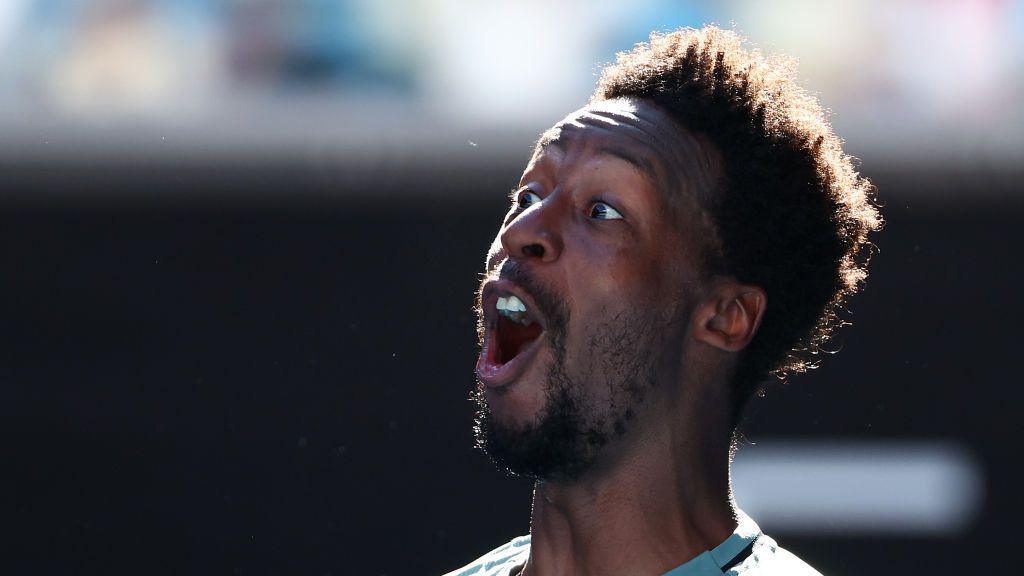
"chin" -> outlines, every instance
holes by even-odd
[[[525,373],[514,381],[502,387],[493,388],[480,383],[478,389],[491,413],[495,424],[504,427],[519,428],[536,424],[545,408],[547,398],[546,393],[547,387],[546,374]]]

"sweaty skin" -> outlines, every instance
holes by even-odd
[[[575,399],[594,426],[605,425],[627,405],[632,414],[627,426],[603,445],[584,447],[587,465],[581,474],[539,479],[534,490],[530,555],[523,576],[662,574],[720,543],[737,527],[729,482],[729,381],[739,352],[755,333],[767,301],[762,289],[702,272],[701,254],[718,246],[699,199],[711,194],[721,166],[716,152],[699,137],[675,125],[657,106],[642,100],[621,99],[595,103],[574,112],[543,135],[514,196],[526,206],[513,205],[488,254],[488,274],[492,279],[509,259],[561,300],[568,312],[561,358],[544,344],[515,382],[496,390],[480,387],[495,425],[510,430],[535,425],[544,417],[553,364],[573,383]],[[615,369],[623,357],[643,355],[642,374],[642,394],[627,394]],[[624,341],[602,342],[620,320],[641,320],[651,328]],[[611,207],[622,218],[603,218],[609,212],[595,203]]]

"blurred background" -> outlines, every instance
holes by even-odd
[[[474,322],[471,306],[483,259],[536,135],[587,99],[601,66],[654,31],[716,23],[749,35],[760,47],[800,59],[799,78],[831,109],[834,127],[880,191],[886,219],[866,292],[854,299],[848,326],[821,367],[754,402],[734,474],[738,502],[771,536],[826,574],[980,573],[1004,565],[1019,513],[1017,451],[1009,442],[1020,414],[1023,382],[1011,363],[1018,353],[1019,229],[1024,148],[1024,2],[1004,0],[759,2],[354,0],[3,0],[0,4],[0,285],[0,405],[5,423],[6,524],[16,534],[4,559],[7,573],[442,574],[528,530],[530,483],[502,476],[471,446]]]

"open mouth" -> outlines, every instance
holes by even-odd
[[[494,285],[486,286],[483,293],[484,319],[484,332],[483,345],[477,365],[477,373],[483,383],[490,387],[500,387],[511,383],[525,370],[529,359],[535,353],[544,331],[540,316],[525,295],[512,294],[510,286],[500,286],[504,282],[500,281]]]
[[[494,359],[496,363],[501,364],[507,363],[516,357],[525,345],[537,339],[543,331],[540,324],[530,319],[526,314],[525,304],[517,297],[513,295],[508,297],[498,297],[496,304],[497,320],[495,328],[496,342]]]

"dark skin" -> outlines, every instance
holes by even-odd
[[[577,376],[586,411],[599,416],[620,399],[589,368],[605,359],[594,358],[593,335],[600,325],[638,310],[651,311],[659,321],[651,363],[653,378],[628,431],[599,449],[590,468],[578,479],[538,481],[534,492],[530,557],[521,574],[528,576],[662,574],[724,541],[737,526],[729,481],[729,381],[740,353],[756,333],[768,300],[763,290],[728,277],[706,277],[699,266],[701,250],[714,249],[713,235],[698,199],[709,192],[719,165],[714,152],[704,141],[673,124],[657,106],[642,100],[614,100],[589,105],[565,118],[543,137],[514,194],[513,205],[488,254],[488,270],[493,276],[507,258],[517,260],[532,276],[563,298],[571,313],[565,339],[565,371]],[[512,383],[484,392],[497,424],[512,426],[536,421],[545,407],[545,378],[554,354],[543,345]]]

